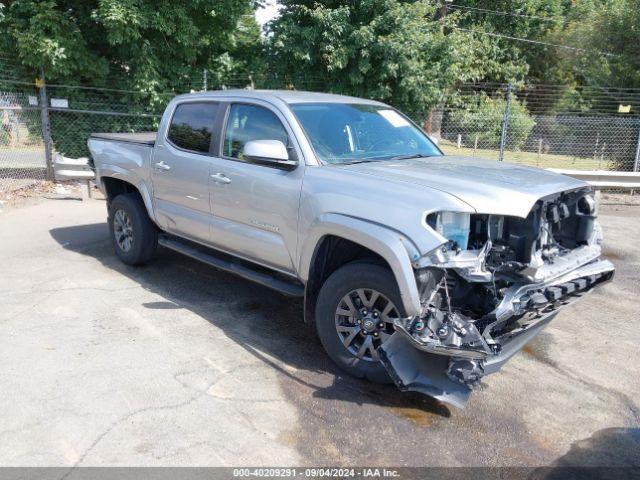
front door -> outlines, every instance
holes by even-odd
[[[214,102],[190,101],[177,104],[170,121],[169,125],[164,127],[167,135],[159,135],[151,167],[154,195],[154,206],[158,223],[163,230],[198,241],[209,241],[211,214],[209,184],[209,172],[213,158],[211,152],[212,145],[214,127],[220,104]]]
[[[291,132],[285,127],[286,123],[277,111],[261,105],[246,103],[233,103],[229,105],[220,158],[215,159],[211,167],[212,237],[213,244],[224,250],[242,257],[285,272],[293,272],[297,241],[298,208],[304,170],[303,161],[293,170],[288,171],[247,161],[242,153],[245,142],[252,140],[280,140],[286,145],[291,145]]]

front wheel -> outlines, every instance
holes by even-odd
[[[145,206],[140,196],[134,193],[117,195],[110,203],[108,222],[115,253],[127,265],[140,265],[150,261],[157,248],[158,233],[157,229],[149,217]]]
[[[395,331],[394,320],[404,316],[397,284],[391,271],[383,266],[372,263],[357,262],[345,265],[333,273],[326,281],[320,291],[316,307],[316,326],[322,345],[335,363],[349,374],[359,378],[366,378],[377,383],[389,383],[390,379],[380,360],[377,350]]]

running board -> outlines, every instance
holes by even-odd
[[[253,269],[248,262],[229,255],[194,243],[189,241],[184,241],[175,237],[161,234],[158,238],[158,244],[162,246],[180,253],[207,264],[221,270],[233,273],[241,277],[275,290],[285,295],[299,297],[304,296],[304,286],[294,281],[288,281],[282,278],[275,272],[271,273],[267,268],[256,265]]]

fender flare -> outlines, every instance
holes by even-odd
[[[379,254],[389,265],[396,280],[405,312],[409,316],[414,316],[419,314],[421,307],[419,293],[411,260],[419,258],[418,249],[407,237],[400,233],[371,222],[354,217],[335,213],[328,213],[320,216],[312,225],[305,239],[301,249],[298,272],[301,279],[306,283],[309,277],[311,266],[317,251],[317,247],[325,236],[332,235],[350,240]]]
[[[106,178],[112,178],[123,181],[133,186],[140,194],[142,198],[148,214],[152,221],[156,222],[153,206],[152,197],[151,193],[145,182],[141,179],[131,174],[129,170],[123,168],[116,165],[108,164],[103,164],[100,169],[99,174],[99,181],[102,192],[106,194],[106,189],[103,180]]]

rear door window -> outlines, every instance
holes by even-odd
[[[177,106],[172,117],[167,136],[168,140],[176,146],[182,149],[198,153],[209,153],[211,143],[214,124],[218,110],[218,104],[210,102],[191,102],[180,104]]]

